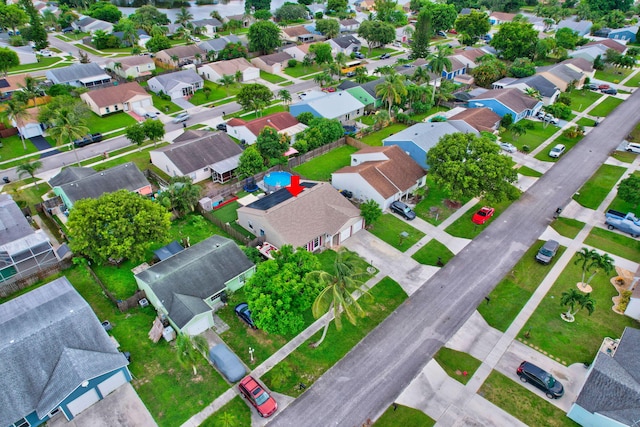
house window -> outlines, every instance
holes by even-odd
[[[11,425],[9,426],[12,427],[29,427],[30,425],[30,423],[24,418],[22,418]]]
[[[238,278],[239,283],[240,283],[244,284],[246,281],[246,275],[247,274],[243,273],[239,275]]]
[[[118,105],[115,105],[114,108],[115,111],[118,111],[119,110]]]
[[[321,246],[322,241],[321,236],[318,236],[310,242],[309,247],[310,251],[313,251]]]
[[[110,113],[110,108],[108,107],[105,108],[106,113]]]
[[[212,296],[210,298],[210,302],[214,302],[216,299],[220,298],[220,297],[224,292],[225,294],[226,289],[224,289],[216,293]]]
[[[52,417],[56,415],[60,412],[60,407],[57,407],[48,414],[50,418],[51,417]]]
[[[260,229],[260,236],[265,236],[265,231],[262,229]]]
[[[253,231],[253,226],[251,222],[252,221],[248,221],[248,225],[250,229],[251,228]]]

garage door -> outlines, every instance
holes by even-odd
[[[351,236],[351,227],[349,227],[341,231],[340,236],[340,243],[344,242],[347,239]]]
[[[362,229],[363,221],[364,220],[361,220],[359,221],[353,225],[352,226],[352,235],[356,233],[358,231]]]
[[[209,318],[210,317],[206,316],[202,318],[201,318],[194,323],[189,326],[186,332],[190,335],[198,335],[206,330],[210,327]]]
[[[103,398],[119,387],[127,382],[126,378],[123,372],[119,371],[118,373],[112,376],[98,385],[98,388]]]
[[[92,405],[100,400],[97,392],[95,389],[91,389],[73,401],[68,404],[67,406],[72,415],[75,416]]]
[[[154,104],[152,104],[152,100],[150,97],[149,99],[145,99],[141,101],[142,105],[142,106],[146,107],[150,107]]]

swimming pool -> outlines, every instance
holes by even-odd
[[[283,171],[279,171],[275,172],[272,172],[264,176],[264,185],[268,192],[272,192],[284,187],[290,185],[291,181],[291,174],[287,172]]]

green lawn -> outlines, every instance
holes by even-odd
[[[246,121],[250,121],[258,117],[263,117],[270,114],[278,112],[288,111],[287,107],[281,104],[276,104],[264,109],[261,113],[256,114],[255,112],[246,113],[244,110],[238,113],[234,113],[223,117],[225,118],[234,117],[239,117]]]
[[[632,163],[635,159],[637,156],[637,154],[631,152],[621,151],[615,151],[612,156],[614,158],[622,162],[627,163]]]
[[[507,208],[513,202],[509,200],[505,200],[501,202],[491,205],[496,210],[492,218],[487,221],[484,225],[478,225],[472,222],[472,216],[481,208],[488,205],[483,202],[478,203],[444,230],[452,236],[473,239],[478,235]]]
[[[375,48],[371,49],[371,51],[369,54],[369,49],[367,47],[363,46],[361,50],[362,54],[363,52],[367,58],[376,58],[385,53],[388,53],[393,54],[398,52],[398,51],[392,48],[385,47],[381,48]]]
[[[236,95],[241,90],[242,86],[240,83],[235,83],[227,87],[219,85],[208,80],[204,80],[204,87],[209,89],[210,91],[208,99],[203,89],[197,90],[188,101],[195,105],[201,105],[209,102],[213,102]]]
[[[71,65],[70,63],[66,63],[65,59],[55,56],[51,57],[40,57],[38,63],[27,64],[23,64],[12,67],[8,69],[8,74],[22,73],[27,72],[33,70],[44,68],[58,68],[53,64],[61,66]]]
[[[518,173],[524,176],[535,177],[540,177],[543,175],[542,173],[530,168],[526,166],[522,166],[517,169]]]
[[[640,73],[636,73],[636,75],[634,76],[625,83],[624,85],[628,87],[636,87],[640,86]]]
[[[589,245],[618,256],[631,260],[636,260],[640,259],[640,241],[622,234],[615,232],[599,228],[593,228],[589,235],[585,241],[585,244]]]
[[[299,78],[313,73],[317,73],[323,71],[323,68],[315,63],[310,66],[303,66],[302,63],[298,63],[295,67],[287,67],[284,71],[284,73],[292,77]]]
[[[584,117],[581,117],[576,123],[577,125],[587,127],[592,127],[594,126],[596,122],[595,120]]]
[[[617,106],[623,102],[621,99],[610,96],[602,102],[592,110],[589,113],[590,115],[598,117],[602,117],[606,116],[614,110]]]
[[[287,81],[287,79],[277,75],[269,73],[263,70],[260,70],[260,78],[270,83],[275,84],[281,83]]]
[[[394,123],[387,127],[376,132],[374,132],[361,138],[361,141],[371,146],[383,146],[382,140],[393,134],[397,133],[407,128],[408,126],[404,124],[398,123]]]
[[[411,115],[410,118],[415,121],[420,122],[424,120],[425,118],[430,116],[436,113],[441,112],[448,111],[449,109],[450,108],[439,106],[435,106],[437,107],[433,107],[426,112],[424,113]]]
[[[598,350],[604,337],[619,338],[625,326],[640,327],[637,321],[616,313],[612,309],[612,298],[619,294],[609,280],[617,273],[606,274],[602,272],[596,274],[590,284],[593,289],[590,295],[595,301],[595,310],[590,317],[586,310],[580,311],[575,315],[575,322],[569,323],[561,319],[561,313],[567,311],[566,307],[561,306],[560,301],[563,292],[571,288],[575,289],[577,283],[581,280],[582,270],[579,265],[570,262],[553,285],[518,335],[522,337],[526,331],[530,331],[530,335],[527,341],[533,345],[548,353],[564,364],[569,365],[575,363],[591,362]],[[578,259],[574,254],[573,261]]]
[[[298,166],[293,168],[295,172],[308,179],[320,181],[329,181],[332,173],[341,168],[350,165],[350,155],[358,150],[350,145],[344,145],[333,150],[327,153],[312,159]]]
[[[558,127],[551,125],[544,126],[543,122],[530,120],[528,121],[533,124],[533,128],[528,130],[526,134],[520,136],[514,140],[514,136],[508,130],[501,134],[501,140],[505,142],[509,142],[516,146],[521,151],[523,146],[527,145],[531,152],[549,138],[553,134],[558,131]]]
[[[424,265],[438,266],[438,260],[440,260],[443,265],[455,256],[445,245],[434,239],[433,239],[428,242],[415,253],[412,256],[413,259]]]
[[[97,56],[107,56],[106,54],[102,52],[85,45],[81,44],[76,44],[75,46],[79,49],[83,50]]]
[[[123,128],[136,123],[135,119],[125,112],[117,112],[101,117],[94,113],[90,113],[86,125],[92,133],[97,132],[103,133]]]
[[[572,218],[559,217],[551,223],[552,228],[560,234],[565,237],[571,238],[571,239],[575,238],[585,225],[585,223]]]
[[[165,100],[161,98],[155,94],[150,92],[152,96],[152,101],[155,108],[166,114],[170,114],[175,113],[183,109],[169,100]]]
[[[251,420],[252,410],[248,403],[240,396],[238,395],[229,402],[216,411],[216,412],[204,421],[200,426],[205,427],[219,427],[228,425],[247,426],[251,426]],[[235,420],[231,423],[229,419]]]
[[[373,329],[397,308],[407,297],[402,288],[392,279],[385,277],[370,290],[373,300],[363,296],[359,302],[367,314],[365,318],[358,318],[355,327],[343,318],[342,328],[339,332],[335,328],[335,323],[331,321],[325,340],[318,348],[312,348],[310,344],[317,342],[322,334],[320,330],[262,377],[265,385],[273,391],[296,397],[303,392],[298,386],[302,383],[309,387],[332,366],[336,363]]]
[[[28,140],[30,139],[25,139],[26,151],[24,147],[21,139],[19,135],[14,135],[9,137],[0,139],[0,143],[2,143],[2,147],[0,149],[0,160],[5,161],[17,158],[31,153],[35,153],[39,150]],[[7,167],[3,165],[3,168]]]
[[[445,371],[448,375],[463,384],[466,384],[480,366],[482,362],[476,359],[472,356],[466,353],[454,350],[443,346],[436,354],[434,358]]]
[[[513,372],[514,378],[510,378],[494,370],[489,376],[478,392],[483,397],[528,425],[535,426],[558,427],[578,427],[579,425],[568,418],[564,412],[545,399],[540,397],[528,389],[532,386],[521,383]]]
[[[490,304],[483,303],[479,305],[477,309],[489,325],[503,332],[507,329],[547,274],[565,249],[561,247],[551,264],[546,266],[539,263],[535,260],[535,256],[544,242],[540,241],[528,250],[505,278],[498,284],[490,294]]]
[[[549,152],[555,145],[559,144],[563,144],[566,148],[565,153],[569,151],[574,146],[581,141],[583,137],[571,138],[564,135],[561,135],[555,139],[546,149],[541,151],[535,155],[535,158],[542,161],[552,162],[556,162],[561,158],[554,158],[549,156]]]
[[[603,164],[587,182],[582,187],[572,198],[583,206],[592,209],[597,209],[609,193],[626,170],[625,168],[613,165]]]
[[[450,207],[444,202],[450,198],[449,192],[442,188],[436,185],[432,176],[428,174],[426,178],[426,185],[428,189],[426,197],[419,202],[414,209],[418,217],[434,225],[438,225],[441,223],[457,210]],[[463,200],[462,204],[466,203],[468,200]]]
[[[574,90],[569,93],[571,100],[571,109],[574,111],[582,112],[591,105],[603,95],[598,92],[586,89],[584,90]]]
[[[217,217],[222,221],[229,224],[232,228],[245,236],[250,239],[253,239],[255,236],[250,232],[238,224],[236,222],[237,218],[237,210],[240,206],[239,203],[234,201],[218,209],[212,211],[213,216]]]
[[[614,209],[623,212],[635,212],[639,211],[638,206],[636,206],[632,203],[625,201],[617,195],[608,207],[608,209]],[[640,177],[640,171],[635,171],[633,174],[638,177]]]
[[[405,427],[431,427],[435,425],[435,421],[423,412],[413,408],[401,405],[390,406],[373,424],[373,427],[396,427],[400,426]]]
[[[607,81],[607,82],[618,83],[628,76],[634,69],[629,68],[625,68],[611,67],[607,66],[604,70],[596,70],[595,75],[595,79]]]
[[[426,234],[416,229],[404,221],[398,218],[395,214],[388,213],[382,215],[373,225],[369,231],[374,235],[400,251],[404,252],[420,240]],[[400,235],[405,231],[409,235],[406,237]]]

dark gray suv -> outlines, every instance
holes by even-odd
[[[546,265],[550,263],[559,248],[559,242],[552,240],[547,240],[538,252],[535,258],[538,262]]]
[[[517,374],[520,378],[522,382],[528,382],[540,389],[551,399],[563,397],[564,391],[563,385],[550,374],[532,363],[525,361],[520,364],[517,370]]]

